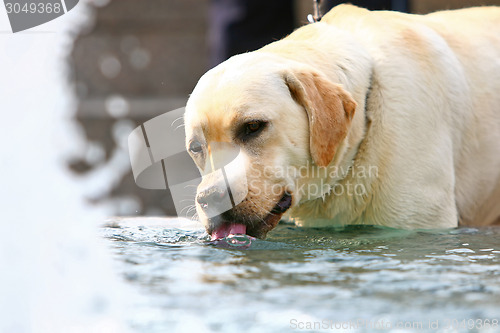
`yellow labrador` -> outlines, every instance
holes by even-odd
[[[487,7],[438,12],[423,16],[385,11],[370,11],[350,5],[339,5],[325,15],[321,22],[304,26],[282,40],[272,43],[257,51],[235,56],[206,73],[199,81],[187,104],[185,118],[188,150],[202,172],[211,158],[211,144],[229,143],[240,148],[240,162],[246,174],[230,189],[217,186],[213,177],[205,177],[197,190],[197,213],[214,240],[237,232],[263,238],[283,218],[292,219],[297,225],[314,227],[354,224],[378,225],[399,228],[452,228],[460,224],[478,226],[494,224],[500,215],[500,7]],[[205,213],[226,195],[245,194],[232,208],[215,215]]]

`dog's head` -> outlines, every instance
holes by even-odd
[[[320,176],[310,171],[315,168],[330,166],[340,161],[345,150],[344,143],[356,106],[350,94],[315,69],[295,63],[286,65],[279,58],[254,52],[234,57],[206,73],[197,84],[187,104],[185,118],[188,151],[204,176],[197,190],[196,204],[197,212],[207,231],[215,239],[231,233],[246,233],[252,236],[262,238],[275,226],[286,211],[303,200],[324,195],[324,193],[311,194],[303,185],[317,182]],[[234,150],[233,157],[217,167],[214,163],[226,148]],[[219,169],[227,161],[235,161],[230,168]]]

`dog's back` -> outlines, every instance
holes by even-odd
[[[455,169],[456,175],[456,190],[457,202],[464,224],[485,225],[492,223],[500,216],[500,62],[500,7],[479,7],[460,10],[439,12],[427,15],[430,26],[440,33],[454,51],[458,58],[468,80],[472,103],[472,112],[466,120],[461,145],[461,154]]]
[[[331,10],[321,21],[351,33],[373,56],[374,70],[381,87],[380,95],[400,97],[402,103],[392,109],[390,104],[385,106],[388,121],[387,126],[401,129],[408,125],[406,134],[414,143],[419,127],[412,115],[417,112],[434,122],[447,122],[447,127],[437,126],[432,131],[448,131],[447,135],[451,140],[456,202],[460,223],[470,225],[485,225],[493,223],[500,215],[500,7],[482,7],[438,12],[426,15],[415,15],[384,11],[370,11],[350,5],[340,5]],[[439,142],[433,147],[433,140],[421,137],[421,145],[415,152],[439,148]],[[392,122],[391,113],[406,117],[407,121]],[[441,142],[443,148],[447,142]],[[397,100],[391,105],[398,105]]]

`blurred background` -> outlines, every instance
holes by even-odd
[[[83,151],[71,157],[68,163],[71,170],[83,177],[95,174],[99,175],[99,190],[88,195],[92,203],[111,205],[114,215],[176,215],[168,190],[143,190],[136,186],[130,170],[127,153],[126,140],[131,130],[142,123],[165,112],[184,106],[189,95],[200,76],[210,68],[234,54],[253,50],[282,37],[307,22],[306,16],[313,11],[313,0],[211,0],[150,0],[146,1],[124,0],[98,0],[91,8],[93,23],[76,34],[69,58],[71,78],[77,98],[76,120],[83,128],[86,141]],[[500,0],[379,0],[375,1],[352,1],[356,4],[373,9],[392,9],[414,13],[426,13],[438,10],[459,8],[478,5],[500,4]],[[324,11],[340,2],[323,0],[322,5]]]

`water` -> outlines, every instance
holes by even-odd
[[[281,223],[265,240],[254,240],[248,249],[214,246],[199,226],[175,219],[132,219],[116,221],[100,231],[108,241],[118,270],[125,280],[143,295],[142,300],[135,305],[129,320],[131,326],[140,332],[267,332],[302,331],[311,327],[314,331],[347,332],[373,332],[380,331],[403,332],[499,332],[500,308],[500,228],[465,228],[443,231],[406,231],[373,227],[349,227],[342,230],[303,229]]]
[[[127,332],[121,313],[127,301],[134,298],[133,288],[129,288],[112,272],[108,249],[103,246],[95,231],[97,222],[112,213],[111,207],[96,207],[88,202],[87,191],[105,195],[106,189],[102,187],[111,181],[100,174],[96,177],[77,177],[69,172],[66,164],[69,158],[83,155],[86,147],[84,137],[71,118],[76,110],[73,84],[68,81],[70,70],[68,60],[75,31],[87,25],[90,8],[81,1],[79,5],[65,15],[28,31],[12,34],[7,14],[0,14],[0,116],[0,150],[2,158],[0,162],[0,207],[1,211],[0,228],[3,236],[0,242],[0,332],[10,333]],[[88,188],[88,184],[99,184],[101,188]],[[120,169],[112,169],[114,175],[120,175]]]

